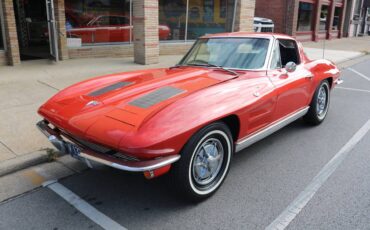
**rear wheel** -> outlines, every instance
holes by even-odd
[[[312,125],[317,125],[321,123],[325,118],[327,114],[329,106],[330,100],[330,88],[329,84],[327,80],[323,80],[320,84],[316,90],[310,105],[310,108],[306,115],[304,116],[304,120],[308,123]]]
[[[212,195],[222,184],[228,172],[233,151],[233,143],[231,134],[229,129],[223,122],[216,122],[205,127],[192,136],[182,151],[180,161],[173,165],[174,166],[172,172],[173,185],[177,190],[177,192],[189,199],[195,201],[199,201]]]

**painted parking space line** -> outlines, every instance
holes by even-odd
[[[43,186],[48,188],[53,191],[65,200],[83,214],[91,220],[100,226],[105,229],[126,230],[126,228],[122,226],[104,214],[99,211],[74,193],[56,181],[48,181],[44,183],[43,182]]]
[[[365,75],[361,73],[356,70],[351,68],[348,68],[346,69],[354,73],[355,73],[359,76],[369,81],[370,81],[370,77],[368,77]]]
[[[370,90],[358,89],[354,88],[350,88],[337,86],[337,87],[334,88],[339,89],[353,91],[361,92],[370,93]]]
[[[276,230],[274,229],[282,230],[286,228],[295,218],[311,199],[320,188],[332,174],[348,155],[358,142],[360,142],[365,135],[369,132],[370,128],[370,118],[351,138],[320,171],[312,180],[310,183],[296,198],[265,230]]]

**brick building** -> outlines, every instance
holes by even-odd
[[[196,38],[205,34],[210,33],[237,31],[252,31],[253,18],[255,9],[255,0],[79,0],[0,0],[0,64],[16,65],[25,60],[41,58],[53,58],[57,60],[64,60],[70,58],[97,57],[122,57],[133,56],[137,63],[145,64],[156,63],[160,54],[177,54],[186,52]]]
[[[317,41],[321,39],[328,39],[341,38],[343,35],[344,15],[346,11],[346,5],[348,0],[267,0],[256,0],[255,16],[269,18],[273,20],[275,24],[275,32],[288,34],[294,36],[301,41]]]

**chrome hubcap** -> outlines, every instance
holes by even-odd
[[[318,116],[321,116],[325,114],[327,106],[327,92],[325,88],[325,86],[321,86],[319,90],[319,93],[317,99],[317,105],[316,107]]]
[[[217,176],[220,171],[222,165],[224,153],[223,145],[219,140],[214,138],[210,138],[201,145],[194,156],[194,160],[192,170],[193,177],[196,183],[200,185],[205,185],[213,181]]]

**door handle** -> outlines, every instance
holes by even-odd
[[[310,74],[305,77],[306,79],[310,79],[310,80],[315,76],[312,74]]]

